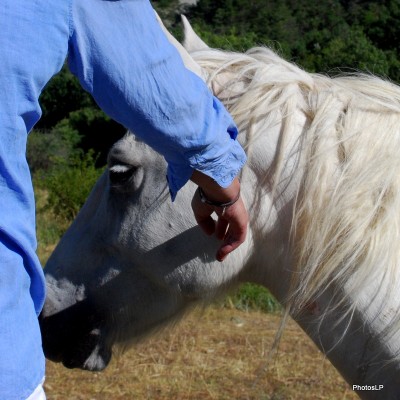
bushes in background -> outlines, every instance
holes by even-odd
[[[92,152],[76,154],[75,156],[63,165],[63,163],[59,163],[56,168],[52,169],[49,173],[44,176],[43,183],[48,191],[47,206],[53,211],[56,218],[65,221],[71,221],[75,218],[88,196],[91,190],[103,171],[103,169],[95,166],[96,160]]]

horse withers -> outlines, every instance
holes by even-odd
[[[269,49],[257,48],[241,54],[209,49],[186,24],[188,53],[178,48],[187,65],[203,77],[233,115],[240,131],[239,139],[247,152],[248,162],[241,174],[242,194],[250,213],[250,227],[247,241],[221,264],[214,259],[219,244],[216,238],[204,235],[194,220],[190,205],[195,188],[190,182],[181,190],[174,203],[170,201],[165,178],[166,163],[161,156],[130,134],[116,143],[109,153],[107,170],[99,180],[81,211],[58,245],[45,267],[48,295],[41,319],[44,349],[47,357],[69,366],[99,371],[108,365],[114,345],[132,343],[180,317],[193,306],[210,301],[243,281],[265,285],[286,308],[363,399],[397,399],[400,392],[399,360],[400,342],[399,324],[400,194],[400,88],[373,77],[360,76],[331,78],[307,73],[280,58]],[[380,388],[375,391],[364,391],[369,387]]]

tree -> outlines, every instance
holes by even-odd
[[[241,51],[251,46],[263,44],[278,48],[285,57],[312,72],[335,72],[339,70],[360,70],[386,76],[400,83],[399,54],[400,40],[400,6],[398,0],[375,1],[357,0],[329,0],[322,2],[311,2],[307,0],[267,0],[263,1],[247,0],[202,0],[195,6],[190,9],[189,16],[195,27],[212,46],[234,49]]]

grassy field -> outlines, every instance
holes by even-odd
[[[214,306],[202,311],[195,312],[175,327],[133,348],[123,355],[115,356],[105,372],[95,373],[67,369],[53,363],[48,362],[45,388],[49,400],[128,400],[132,399],[171,400],[231,400],[235,399],[270,400],[306,400],[310,399],[349,400],[358,398],[305,334],[292,321],[288,324],[277,354],[265,372],[259,372],[263,368],[280,320],[280,316],[256,311],[243,312],[232,308]]]

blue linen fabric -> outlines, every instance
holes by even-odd
[[[43,87],[61,68],[67,56],[70,69],[105,112],[131,130],[164,156],[168,163],[167,174],[172,200],[196,168],[210,176],[224,188],[230,184],[245,162],[245,154],[236,140],[237,130],[230,116],[218,100],[212,96],[201,79],[186,69],[174,47],[170,45],[159,27],[150,3],[144,0],[2,0],[0,6],[0,164],[0,399],[15,400],[26,399],[42,381],[44,374],[44,360],[37,317],[43,305],[45,294],[45,284],[42,269],[36,254],[35,219],[34,197],[29,169],[25,156],[27,136],[41,115],[38,99]]]

